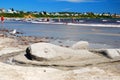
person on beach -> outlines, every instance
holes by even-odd
[[[1,16],[1,21],[2,25],[4,22],[4,18],[5,17]]]

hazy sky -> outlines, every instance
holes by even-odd
[[[40,11],[55,12],[67,11],[76,12],[93,12],[100,13],[105,12],[116,13],[120,14],[120,0],[0,0],[0,8],[6,8],[4,9],[14,8],[16,10],[34,11]]]

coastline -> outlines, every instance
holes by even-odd
[[[54,20],[54,18],[51,18],[50,21],[46,21],[42,20],[44,21],[41,20],[44,19],[45,18],[32,18],[34,19],[27,18],[29,19],[25,18],[6,18],[6,20],[10,21],[14,21],[23,22],[35,24],[50,24],[61,25],[76,26],[87,26],[96,27],[94,26],[101,27],[109,27],[107,28],[112,27],[120,28],[120,22],[119,18],[117,18],[118,20],[113,19],[113,21],[111,17],[111,19],[107,18],[109,19],[104,18],[106,19],[102,18],[92,18],[94,19],[90,18],[81,18],[83,19],[79,18],[81,19],[75,19],[77,20],[73,22],[71,18],[66,19],[66,18],[61,19],[61,21],[58,21],[59,19]],[[111,20],[115,23],[110,23],[112,22],[109,20]],[[92,23],[91,22],[90,24],[91,20],[93,20]],[[95,21],[98,21],[96,24]]]
[[[102,24],[102,26],[101,25],[99,25],[99,22],[98,23],[97,22],[94,22],[95,20],[94,20],[91,22],[91,19],[87,19],[88,20],[86,24],[86,20],[83,20],[83,22],[80,22],[80,23],[71,23],[76,25],[67,25],[67,24],[53,24],[57,22],[47,22],[47,25],[46,22],[45,22],[42,24],[41,22],[39,23],[39,21],[36,21],[37,19],[26,19],[25,21],[24,19],[20,19],[20,20],[18,19],[17,20],[15,19],[15,20],[8,20],[8,22],[7,21],[5,22],[4,27],[8,29],[16,29],[17,31],[21,31],[26,34],[23,34],[24,36],[37,36],[38,37],[39,36],[39,37],[54,38],[54,40],[52,42],[55,41],[56,42],[58,40],[62,41],[63,44],[60,44],[60,45],[64,45],[64,43],[67,44],[66,41],[70,41],[70,42],[73,41],[73,42],[76,42],[80,40],[85,40],[85,41],[88,41],[90,44],[93,44],[95,46],[96,45],[100,46],[100,49],[103,44],[104,47],[103,48],[107,47],[107,48],[120,48],[120,45],[119,44],[116,44],[120,42],[119,39],[120,39],[119,37],[120,35],[119,35],[119,30],[120,28],[119,27],[116,27],[116,25],[119,26],[119,23],[117,23],[116,21],[113,21],[113,23],[109,23],[109,22],[112,22],[112,20],[110,21],[110,20],[108,20],[104,22],[101,19],[100,22],[103,22],[101,23]],[[38,23],[31,23],[32,21],[35,21],[38,22]],[[30,22],[26,22],[27,20],[30,20]],[[82,26],[82,24],[85,24],[86,26]],[[95,24],[93,26],[90,26],[91,24]],[[65,45],[65,46],[69,46],[69,45]],[[115,22],[115,25],[113,24]],[[110,25],[110,24],[113,24],[113,25]],[[99,26],[96,26],[96,25],[99,25]],[[109,25],[109,27],[106,26]],[[59,23],[58,21],[57,23]],[[112,28],[111,26],[113,26]],[[63,41],[64,39],[65,41]],[[103,26],[103,25],[105,25]],[[108,40],[108,39],[110,39]],[[39,20],[39,19],[38,19]],[[85,22],[84,21],[85,21]],[[93,23],[92,22],[93,22]],[[49,23],[49,24],[48,24]],[[69,23],[68,23],[69,24]],[[97,23],[97,24],[96,24]],[[118,25],[117,24],[118,24]],[[95,38],[95,39],[94,38]]]

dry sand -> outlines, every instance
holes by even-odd
[[[4,64],[5,63],[0,63],[0,80],[119,80],[120,78],[120,76],[106,71],[96,67],[88,67],[75,70],[73,70],[65,71],[52,68],[48,68],[44,67],[45,68],[37,67],[24,67],[12,65]]]
[[[25,51],[27,45],[18,45],[20,44],[15,45],[12,43],[16,41],[13,39],[0,37],[0,62],[0,80],[120,80],[120,61],[118,60],[112,60],[104,56],[96,54],[94,54],[95,56],[89,58],[84,56],[85,57],[81,57],[82,55],[77,56],[75,55],[64,56],[61,58],[57,57],[57,61],[56,59],[52,59],[51,61],[44,61],[40,62],[36,61],[33,61],[26,59],[24,55]],[[12,58],[11,57],[18,61],[25,62],[23,63],[19,63],[18,66],[15,62],[15,64],[9,64],[5,62],[4,63],[4,58],[10,58],[8,57]],[[17,53],[17,56],[15,55],[10,54]],[[4,56],[8,55],[7,57]],[[8,56],[9,55],[11,55],[11,56]]]

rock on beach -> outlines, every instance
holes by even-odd
[[[72,49],[76,49],[74,50],[81,49],[87,49],[89,45],[90,44],[86,41],[80,41],[78,42],[74,44],[73,43]]]
[[[113,59],[119,57],[120,59],[120,49],[108,49],[104,50],[104,52],[108,57]]]
[[[33,56],[31,57],[36,57],[38,60],[38,58],[42,58],[49,59],[61,56],[67,55],[70,54],[68,55],[73,54],[77,54],[81,55],[79,54],[86,56],[84,55],[89,56],[93,54],[91,53],[87,50],[77,50],[69,48],[63,47],[48,43],[37,43],[30,45],[27,49],[27,54]]]

